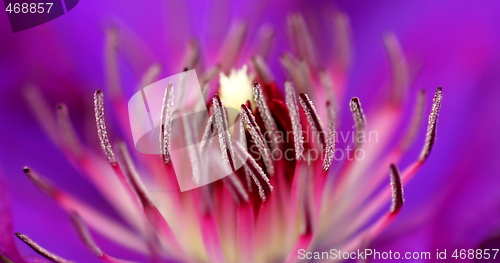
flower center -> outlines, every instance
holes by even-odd
[[[240,69],[232,69],[229,75],[227,77],[224,73],[220,73],[219,80],[220,85],[219,90],[219,95],[223,102],[226,108],[234,109],[236,110],[228,110],[229,127],[231,127],[234,122],[234,120],[241,107],[241,104],[245,104],[248,100],[253,104],[252,81],[252,77],[247,74],[247,66],[245,65]]]

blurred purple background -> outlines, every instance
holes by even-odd
[[[332,10],[343,10],[351,20],[354,49],[354,59],[346,96],[356,96],[369,101],[386,83],[390,75],[387,56],[382,43],[382,35],[389,30],[396,34],[408,59],[416,65],[411,95],[423,87],[431,95],[437,86],[443,86],[444,100],[438,126],[437,143],[428,161],[405,190],[406,203],[399,217],[373,244],[376,249],[399,251],[432,251],[436,249],[477,248],[488,240],[497,237],[496,248],[500,248],[500,164],[499,160],[500,102],[500,1],[389,1],[277,1],[270,3],[220,0],[213,3],[197,1],[150,1],[144,2],[82,0],[71,12],[42,26],[12,34],[6,14],[0,16],[0,166],[12,203],[16,232],[26,233],[48,249],[64,257],[82,262],[97,262],[94,256],[81,245],[65,213],[31,184],[22,172],[22,166],[30,165],[61,186],[110,214],[110,208],[88,182],[74,170],[44,133],[30,112],[22,96],[22,87],[29,82],[38,85],[51,103],[66,102],[74,123],[84,135],[93,129],[91,109],[93,90],[106,87],[103,65],[105,30],[112,23],[123,24],[136,34],[146,48],[139,50],[144,63],[136,65],[123,65],[125,86],[130,89],[134,88],[146,66],[158,61],[164,66],[163,77],[180,72],[170,62],[180,59],[189,38],[196,37],[209,57],[216,53],[231,20],[246,19],[250,24],[245,57],[250,57],[258,26],[269,22],[276,30],[276,38],[268,61],[280,84],[286,76],[278,57],[288,47],[286,33],[286,15],[290,12],[299,12],[304,15],[319,47],[319,54],[329,55],[329,42],[324,35],[324,22]],[[139,255],[128,255],[95,234],[97,241],[109,254],[141,259]],[[420,151],[425,134],[422,127],[417,144],[402,162],[402,168],[410,163]],[[90,135],[86,140],[93,147],[98,147],[97,135]],[[35,254],[28,247],[18,242],[24,254]]]

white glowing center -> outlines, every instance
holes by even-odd
[[[249,99],[253,104],[252,82],[252,78],[247,73],[247,69],[246,65],[238,70],[232,69],[228,77],[221,72],[219,82],[220,86],[219,91],[219,95],[223,102],[225,107],[231,108],[235,109],[239,111],[241,107],[241,104],[245,104]]]

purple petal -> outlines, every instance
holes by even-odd
[[[5,257],[16,263],[22,263],[26,262],[21,256],[18,250],[14,241],[14,235],[13,228],[12,215],[9,198],[8,196],[6,187],[4,183],[1,174],[0,176],[0,239],[0,255]]]

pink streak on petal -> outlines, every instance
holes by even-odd
[[[124,143],[120,142],[118,145],[118,155],[121,159],[123,163],[124,181],[131,184],[130,185],[133,189],[134,200],[137,200],[136,195],[139,200],[145,215],[147,219],[155,229],[159,231],[164,239],[173,251],[180,256],[184,256],[184,252],[172,230],[166,220],[152,201],[148,193],[148,192],[138,174]]]
[[[313,237],[312,233],[304,233],[304,234],[300,236],[297,242],[292,249],[290,254],[287,257],[285,261],[287,263],[291,263],[299,261],[298,250],[303,249],[307,250],[311,242]]]
[[[206,213],[201,216],[201,225],[202,237],[205,248],[211,263],[212,262],[218,262],[222,263],[225,262],[224,255],[222,250],[221,241],[219,236],[218,227],[214,217],[212,213]]]
[[[228,187],[222,187],[218,190],[215,190],[214,196],[215,206],[215,215],[219,229],[219,236],[223,245],[223,250],[228,261],[234,261],[232,254],[236,252],[238,248],[237,243],[234,242],[237,240],[237,203],[233,195]],[[246,202],[242,202],[242,205],[249,204]]]
[[[237,223],[238,237],[237,241],[238,245],[239,257],[240,262],[245,263],[254,263],[254,240],[255,242],[254,235],[255,237],[254,230],[255,232],[254,223],[254,213],[253,208],[251,204],[246,203],[239,206],[237,212]]]
[[[74,225],[80,238],[87,248],[99,258],[103,261],[109,263],[133,263],[133,261],[123,260],[112,257],[104,253],[97,245],[92,238],[87,228],[78,214],[74,213],[70,215]]]
[[[350,221],[350,226],[349,230],[356,229],[362,227],[363,223],[368,221],[371,218],[387,203],[388,199],[392,192],[391,187],[386,187],[381,191],[373,198],[372,198],[368,204],[361,208],[361,212],[355,219]],[[419,160],[417,160],[403,171],[400,176],[403,185],[405,185],[416,173],[418,171],[422,164]],[[392,213],[395,215],[398,213]]]
[[[147,250],[142,241],[134,234],[128,230],[91,207],[63,190],[56,187],[50,182],[29,168],[25,168],[25,172],[33,183],[45,193],[55,200],[56,203],[68,213],[76,212],[93,228],[108,238],[124,246],[139,252],[146,254]]]
[[[113,176],[117,171],[101,158],[99,158],[90,152],[86,152],[83,159],[75,163],[75,167],[85,175],[98,189],[117,209],[135,228],[142,229],[141,220],[137,215],[137,207],[134,203],[133,196],[130,195],[130,191],[126,189],[120,181],[119,176]],[[109,190],[113,188],[113,192]]]

